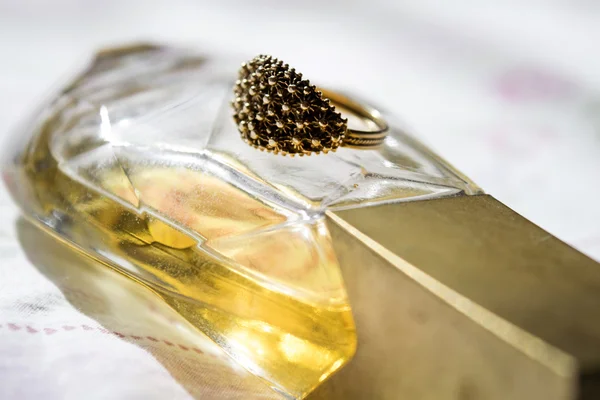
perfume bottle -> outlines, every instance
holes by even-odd
[[[600,351],[589,351],[598,341],[599,323],[575,318],[568,312],[593,313],[600,291],[574,292],[560,283],[555,272],[541,286],[525,279],[528,273],[539,277],[541,265],[572,263],[575,277],[587,277],[586,288],[600,288],[595,263],[552,238],[536,248],[532,244],[543,232],[482,193],[481,189],[406,133],[391,115],[384,115],[391,129],[383,145],[370,151],[340,148],[338,152],[296,159],[259,151],[242,142],[229,105],[238,63],[203,56],[191,50],[153,46],[135,46],[99,52],[89,67],[39,109],[15,135],[4,168],[4,178],[26,217],[68,245],[149,288],[242,366],[286,398],[304,398],[318,386],[314,398],[395,398],[392,393],[407,393],[422,398],[448,398],[457,391],[501,393],[498,374],[515,379],[508,393],[515,398],[552,392],[562,395],[573,393],[574,359],[600,357]],[[594,338],[575,349],[568,346],[567,325]],[[530,288],[543,299],[535,307],[519,304]],[[531,322],[528,316],[545,319],[553,308],[556,319],[546,327]],[[370,121],[348,112],[349,125],[368,126]],[[545,384],[526,385],[525,380],[542,376]],[[552,293],[569,295],[558,308]],[[476,383],[455,389],[471,373]],[[411,370],[418,375],[409,383],[400,378]],[[437,376],[441,383],[435,388],[425,382]],[[431,349],[442,351],[446,340],[448,359]]]

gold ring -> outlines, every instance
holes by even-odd
[[[336,151],[338,147],[343,146],[361,149],[374,149],[382,144],[388,132],[388,126],[377,110],[335,92],[318,89],[287,64],[270,56],[259,55],[247,63],[243,63],[239,71],[239,78],[234,86],[233,117],[244,141],[255,148],[280,154],[298,155],[302,156]],[[336,111],[335,104],[374,126],[372,130],[362,130],[348,129],[348,120]]]

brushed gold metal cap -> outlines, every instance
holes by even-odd
[[[383,205],[328,213],[330,230],[346,284],[357,327],[358,344],[356,356],[346,367],[310,395],[310,399],[502,399],[600,399],[600,265],[538,227],[488,195],[463,196]]]

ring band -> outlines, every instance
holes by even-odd
[[[341,146],[363,149],[374,149],[383,143],[388,131],[388,125],[377,110],[335,92],[318,89],[287,64],[269,56],[261,55],[242,65],[234,89],[233,116],[243,140],[252,146],[264,151],[293,156],[297,154],[301,156],[335,151]],[[347,122],[335,108],[334,103],[374,125],[375,129],[367,131],[348,129]]]
[[[344,95],[331,91],[320,88],[319,89],[324,97],[347,109],[360,117],[372,122],[376,126],[376,130],[363,131],[348,128],[342,146],[363,149],[376,147],[381,145],[388,133],[388,125],[381,116],[380,112],[374,108],[358,102]]]

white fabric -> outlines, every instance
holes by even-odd
[[[523,1],[474,2],[466,1],[299,1],[295,2],[226,0],[218,1],[76,1],[4,1],[0,1],[0,131],[3,141],[20,118],[24,117],[55,82],[98,46],[141,38],[183,42],[219,52],[238,52],[240,59],[268,52],[291,63],[314,81],[347,88],[377,102],[401,116],[419,137],[500,200],[560,238],[596,259],[600,259],[600,176],[600,55],[596,44],[600,33],[600,8],[595,2]],[[0,399],[135,399],[244,398],[238,390],[255,385],[243,372],[230,366],[208,343],[197,343],[167,307],[157,306],[148,293],[131,288],[129,293],[117,288],[108,292],[94,281],[119,279],[116,274],[87,264],[84,259],[63,254],[61,248],[23,221],[17,222],[18,212],[3,187],[0,191],[0,371]],[[234,386],[205,384],[229,376]],[[256,397],[270,396],[256,388]],[[138,304],[132,310],[119,304]]]

